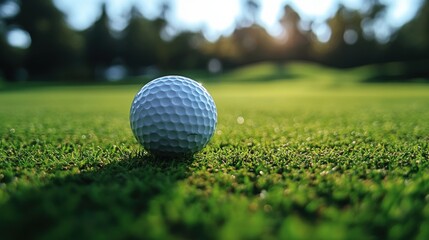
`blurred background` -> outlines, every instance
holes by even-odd
[[[312,62],[338,68],[346,68],[372,64],[377,67],[377,74],[380,78],[398,81],[409,81],[414,78],[429,78],[429,0],[210,0],[16,0],[0,0],[0,81],[14,82],[33,81],[78,81],[83,82],[112,81],[134,76],[156,76],[161,73],[183,71],[199,71],[209,74],[217,74],[237,67],[260,62],[278,63],[280,67],[285,63],[293,61]],[[392,62],[397,63],[392,67],[385,67]]]

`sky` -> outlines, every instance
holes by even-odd
[[[204,34],[210,39],[215,39],[221,35],[226,35],[232,32],[236,22],[243,13],[244,0],[171,0],[171,10],[168,16],[173,28],[180,31],[185,29],[194,30],[199,30],[204,29]],[[97,18],[100,14],[100,4],[106,1],[108,13],[112,20],[112,27],[119,30],[127,25],[126,15],[132,5],[136,5],[146,17],[152,19],[159,15],[159,6],[162,1],[156,0],[60,0],[54,0],[56,6],[62,10],[66,15],[67,19],[71,26],[77,29],[84,29],[91,25]],[[361,0],[260,0],[261,11],[258,17],[258,22],[265,27],[273,35],[279,34],[279,25],[278,21],[281,16],[284,5],[288,3],[296,9],[304,19],[322,22],[334,14],[339,2],[352,9],[364,10],[367,1]],[[381,0],[385,3],[390,3],[386,13],[385,24],[392,28],[396,28],[401,26],[413,17],[420,6],[421,0]]]
[[[245,0],[170,0],[171,8],[167,17],[169,21],[171,34],[186,30],[197,31],[202,30],[206,38],[210,40],[216,40],[219,36],[231,34],[237,22],[244,13]],[[260,6],[260,12],[257,18],[257,22],[266,28],[268,32],[274,36],[282,34],[279,22],[285,4],[289,4],[299,13],[303,20],[316,22],[312,29],[321,41],[329,41],[330,30],[325,21],[334,15],[339,2],[349,8],[364,11],[368,0],[259,0]],[[102,3],[106,2],[108,15],[111,19],[111,28],[118,30],[123,29],[127,24],[127,14],[133,5],[137,6],[145,16],[150,19],[156,18],[160,13],[161,0],[54,0],[55,5],[66,15],[67,22],[75,29],[82,30],[88,28],[100,16]],[[383,19],[373,23],[366,31],[373,32],[376,38],[382,41],[388,39],[389,35],[413,17],[417,12],[422,0],[380,0],[389,4],[387,10],[384,14]],[[8,38],[13,42],[23,45],[28,44],[25,38],[29,37],[23,32],[18,30],[10,33]]]

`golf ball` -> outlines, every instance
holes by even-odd
[[[213,99],[204,87],[199,83],[189,78],[178,76],[164,76],[151,81],[141,88],[141,89],[136,95],[132,103],[130,113],[130,123],[133,134],[138,141],[146,150],[155,155],[162,155],[173,156],[191,154],[201,150],[209,141],[214,133],[217,122],[217,110]]]

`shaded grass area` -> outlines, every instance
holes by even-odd
[[[210,84],[237,83],[243,84],[264,83],[262,84],[278,81],[293,81],[297,80],[302,86],[303,80],[312,85],[316,83],[323,83],[324,85],[339,86],[359,83],[370,84],[390,83],[401,84],[423,84],[429,82],[429,74],[427,68],[428,60],[421,60],[412,62],[396,62],[368,65],[359,67],[344,69],[332,68],[314,63],[306,62],[275,63],[271,62],[262,62],[249,65],[234,69],[228,69],[220,73],[211,73],[205,70],[188,70],[161,72],[151,75],[131,76],[118,81],[99,80],[91,82],[85,82],[78,79],[74,81],[34,81],[9,83],[0,78],[0,92],[5,92],[9,91],[51,87],[77,87],[81,86],[94,87],[131,85],[142,84],[146,83],[157,77],[168,75],[177,75],[186,76],[204,83]]]
[[[360,239],[364,238],[417,239],[429,239],[429,203],[429,86],[423,84],[401,85],[363,85],[356,83],[365,70],[337,72],[327,69],[294,65],[288,71],[300,76],[292,81],[255,82],[244,84],[227,81],[221,84],[207,82],[205,85],[214,97],[219,111],[219,122],[216,134],[208,146],[191,159],[154,159],[143,151],[133,138],[129,128],[128,113],[132,98],[141,86],[135,85],[105,86],[66,86],[7,91],[0,93],[0,233],[2,239],[35,237],[52,238],[87,238],[234,239],[253,238],[276,239]],[[218,76],[225,79],[239,77],[227,74]],[[264,67],[257,72],[263,75]]]
[[[404,62],[396,62],[373,65],[366,68],[373,68],[373,75],[364,80],[364,82],[371,83],[429,83],[429,70],[427,67],[429,63],[428,59],[423,60]]]

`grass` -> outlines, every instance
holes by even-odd
[[[128,113],[132,98],[141,86],[133,85],[59,86],[5,90],[0,93],[0,239],[32,238],[63,239],[95,238],[218,239],[429,239],[429,96],[429,84],[361,84],[357,82],[364,73],[362,69],[342,71],[298,64],[286,67],[288,80],[280,81],[283,75],[268,76],[272,68],[264,65],[219,75],[219,83],[212,79],[205,85],[212,94],[218,107],[219,121],[215,136],[205,149],[191,158],[180,161],[173,159],[157,160],[148,155],[135,141],[129,128]],[[257,67],[258,75],[267,82],[254,81],[253,72]],[[234,81],[237,76],[249,76],[250,81],[242,79]]]

